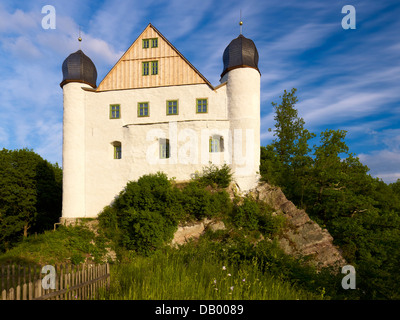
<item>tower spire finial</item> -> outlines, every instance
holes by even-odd
[[[242,27],[243,23],[242,18],[242,10],[240,10],[240,23],[239,21],[240,29],[240,34],[242,34]]]
[[[79,25],[79,35],[78,39],[79,43],[79,49],[81,49],[81,40],[82,42],[81,33],[81,28]]]

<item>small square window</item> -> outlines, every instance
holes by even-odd
[[[149,116],[149,103],[147,102],[141,102],[143,103],[138,103],[138,117],[145,117]]]
[[[120,117],[120,105],[110,105],[110,119],[119,119]]]
[[[171,101],[167,101],[167,115],[177,115],[178,113],[178,102],[177,100],[173,100]]]
[[[154,48],[158,47],[158,38],[155,38],[151,39],[151,47]]]
[[[196,112],[199,113],[207,113],[208,109],[207,111],[208,104],[207,101],[208,103],[207,99],[199,99],[195,100],[197,101],[197,107]]]
[[[143,39],[142,45],[143,43],[143,48],[145,49],[149,48],[150,40],[151,39]]]

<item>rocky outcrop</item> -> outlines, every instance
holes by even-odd
[[[207,219],[203,219],[202,221],[181,225],[178,226],[178,230],[175,232],[174,237],[170,245],[176,246],[177,245],[181,245],[190,240],[194,240],[199,238],[203,234],[208,227],[213,231],[221,230],[225,229],[225,224],[221,221],[216,221]]]
[[[266,183],[261,183],[250,192],[256,200],[263,201],[275,210],[277,214],[283,214],[287,219],[287,227],[279,239],[280,246],[288,254],[298,257],[309,257],[311,262],[320,268],[321,267],[333,266],[338,267],[347,264],[341,253],[337,247],[333,245],[333,238],[326,229],[322,229],[318,224],[311,220],[305,211],[297,208],[292,202],[288,200],[280,188],[272,186]]]

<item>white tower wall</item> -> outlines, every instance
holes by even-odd
[[[248,190],[254,187],[259,179],[260,151],[260,74],[256,69],[244,67],[240,67],[227,72],[222,79],[222,82],[227,82],[228,116],[230,123],[231,133],[233,138],[232,165],[236,180],[239,186],[242,190]]]
[[[62,219],[85,217],[85,92],[82,87],[92,88],[89,85],[75,82],[70,82],[63,86],[64,111],[63,116],[63,191],[62,214]]]

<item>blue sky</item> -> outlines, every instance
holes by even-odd
[[[223,50],[239,33],[239,14],[242,10],[243,34],[254,41],[259,51],[261,78],[261,144],[266,145],[274,139],[268,128],[274,127],[272,102],[279,102],[283,91],[297,88],[299,115],[305,119],[307,129],[318,135],[326,129],[347,129],[346,145],[370,168],[370,174],[389,183],[400,179],[400,4],[398,0],[384,1],[362,0],[332,1],[310,0],[263,1],[207,0],[198,1],[186,0],[128,0],[110,1],[77,0],[15,1],[3,0],[0,5],[0,148],[15,149],[26,147],[32,149],[50,162],[62,164],[62,90],[59,85],[62,79],[61,64],[69,54],[79,49],[78,37],[80,25],[83,40],[80,47],[93,61],[97,67],[99,83],[110,69],[150,22],[214,85],[218,85],[223,66],[222,59]],[[341,22],[345,14],[341,12],[344,5],[353,5],[356,10],[356,29],[343,30]],[[56,8],[56,26],[55,30],[42,28],[42,8],[47,4]]]

